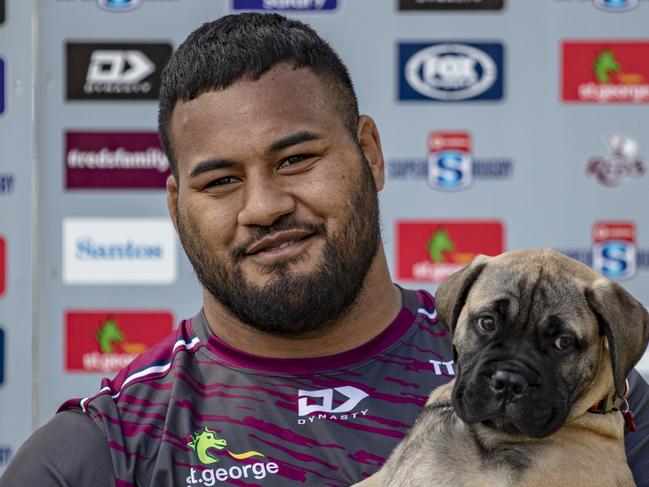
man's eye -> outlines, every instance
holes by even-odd
[[[222,186],[228,185],[231,184],[238,182],[237,178],[230,176],[226,176],[228,177],[224,177],[216,179],[207,184],[207,187]]]
[[[303,161],[313,156],[306,154],[300,154],[298,155],[290,156],[286,158],[282,161],[278,167],[278,169],[279,169],[293,165]]]

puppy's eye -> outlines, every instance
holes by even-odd
[[[554,345],[557,349],[562,351],[567,349],[573,346],[574,342],[574,340],[571,336],[563,336],[557,337],[554,342]]]
[[[494,319],[489,316],[485,316],[478,318],[477,323],[479,330],[488,333],[492,333],[496,328],[496,323]]]

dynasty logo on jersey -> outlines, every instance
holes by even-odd
[[[347,420],[355,418],[360,415],[365,416],[368,410],[354,410],[362,400],[369,396],[367,393],[353,386],[342,386],[331,389],[315,390],[299,390],[298,407],[298,413],[300,417],[298,424],[302,425],[316,420],[331,419]],[[336,407],[334,403],[340,403]]]

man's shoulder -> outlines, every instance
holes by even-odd
[[[149,383],[153,381],[164,381],[171,371],[193,356],[195,352],[201,348],[202,342],[192,329],[191,320],[187,319],[181,321],[177,329],[145,351],[141,353],[131,362],[117,373],[112,379],[103,378],[99,391],[93,396],[68,400],[58,410],[80,409],[86,411],[89,404],[100,398],[106,399],[110,398],[114,401],[118,401],[127,390],[139,384]]]

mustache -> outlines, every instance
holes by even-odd
[[[251,228],[251,235],[242,243],[234,248],[232,252],[232,257],[235,262],[238,262],[244,258],[249,247],[268,235],[281,231],[292,230],[304,230],[310,233],[326,235],[326,227],[324,223],[320,222],[313,222],[300,220],[294,217],[288,216],[282,218],[271,225],[267,226],[255,226]]]

